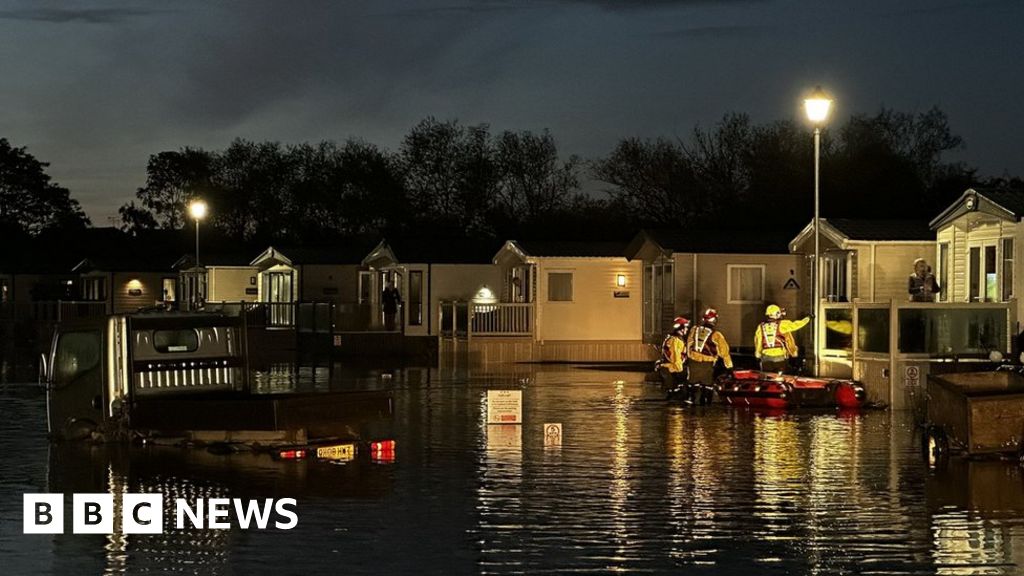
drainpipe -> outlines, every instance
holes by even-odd
[[[876,295],[875,286],[876,266],[876,249],[877,245],[873,243],[871,247],[871,265],[870,272],[871,270],[870,283],[870,291],[871,301],[874,302]]]

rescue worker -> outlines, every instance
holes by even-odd
[[[809,316],[796,321],[785,320],[785,309],[775,304],[771,304],[766,309],[765,314],[766,320],[757,326],[754,337],[755,351],[755,356],[759,360],[762,371],[783,373],[787,368],[789,359],[797,356],[799,351],[792,333],[807,325],[811,321]]]
[[[704,313],[700,325],[690,330],[687,342],[686,352],[689,371],[689,382],[694,386],[702,386],[703,393],[701,399],[702,403],[710,403],[710,398],[708,392],[714,385],[714,367],[717,360],[721,359],[726,369],[731,371],[733,367],[729,346],[723,334],[717,330],[718,314],[714,308],[708,308]]]
[[[662,346],[662,358],[659,362],[656,370],[660,376],[667,390],[672,390],[681,384],[685,384],[687,377],[686,364],[686,340],[691,322],[686,318],[681,316],[675,318],[670,333],[664,340]]]

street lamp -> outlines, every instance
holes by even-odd
[[[818,375],[820,371],[820,311],[819,307],[821,290],[820,255],[820,138],[821,126],[827,119],[832,105],[832,101],[819,85],[804,101],[805,110],[808,120],[814,125],[814,214],[813,219],[814,253],[812,293],[812,302],[814,318],[813,330],[814,374]]]
[[[195,284],[193,294],[193,303],[197,308],[201,300],[200,289],[200,274],[199,270],[200,266],[199,253],[199,222],[207,215],[207,205],[202,199],[195,199],[189,205],[189,212],[195,223]]]

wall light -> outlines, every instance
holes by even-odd
[[[616,283],[617,287],[621,288],[625,288],[627,284],[627,280],[626,275],[622,274],[618,274],[616,278]]]

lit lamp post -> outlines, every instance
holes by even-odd
[[[207,204],[199,198],[191,202],[189,206],[189,212],[195,223],[195,265],[194,288],[192,298],[194,307],[198,308],[200,301],[200,280],[199,271],[200,267],[199,252],[199,222],[207,215]]]
[[[814,255],[812,289],[812,302],[814,318],[813,329],[814,375],[818,375],[820,371],[821,336],[820,331],[821,320],[819,307],[821,294],[820,253],[820,137],[821,127],[827,119],[833,102],[819,86],[804,101],[805,110],[807,117],[814,126],[814,211],[813,222],[814,244]]]

